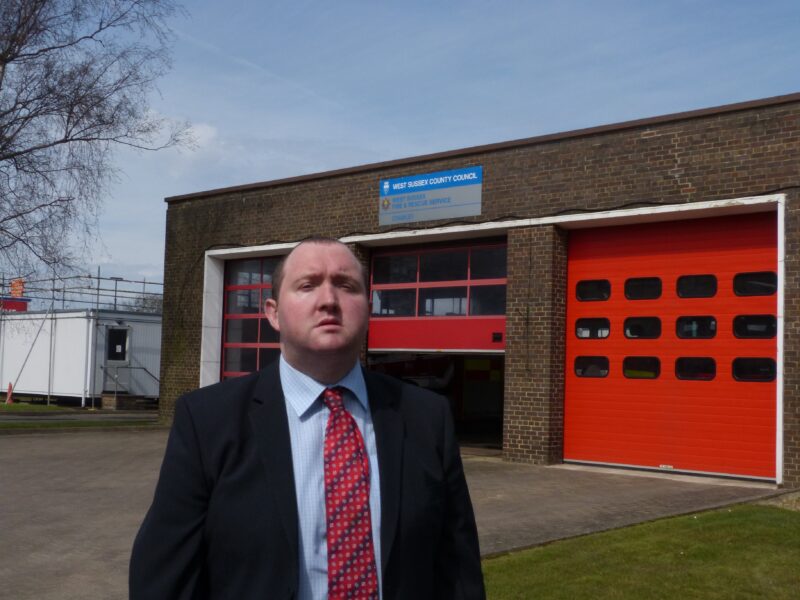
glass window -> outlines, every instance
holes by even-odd
[[[221,378],[225,379],[247,372],[253,372],[264,365],[264,353],[278,353],[279,334],[270,327],[263,314],[262,295],[264,299],[270,296],[273,273],[283,256],[270,256],[230,261],[226,263],[225,277],[224,328],[222,344]],[[247,285],[249,289],[230,289]],[[237,347],[243,344],[253,345],[247,348]]]
[[[419,258],[420,264],[420,282],[467,280],[468,250],[463,250],[458,250],[420,254]]]
[[[227,285],[252,285],[261,283],[261,258],[231,261],[226,264],[227,269]]]
[[[610,333],[610,321],[606,318],[582,318],[575,321],[575,334],[577,338],[588,339],[600,339],[607,338]]]
[[[458,287],[436,288],[423,288],[419,290],[418,316],[461,316],[466,315],[467,295],[467,288],[459,286]]]
[[[740,338],[757,338],[766,339],[775,337],[777,332],[777,321],[775,316],[771,315],[739,315],[734,318],[733,325],[733,329],[735,337]]]
[[[416,282],[417,278],[417,254],[412,255],[398,255],[376,256],[373,261],[373,283],[377,284],[392,283],[407,283]]]
[[[257,370],[257,348],[225,348],[225,353],[224,370],[228,372],[252,372]]]
[[[258,326],[259,320],[254,318],[246,319],[226,319],[225,342],[232,343],[254,343],[258,341]]]
[[[504,278],[507,276],[507,249],[504,245],[503,247],[475,248],[471,249],[470,275],[470,279],[481,279]]]
[[[114,328],[107,330],[107,360],[112,361],[127,361],[127,350],[128,328]]]
[[[227,306],[226,310],[227,314],[255,314],[259,313],[261,309],[260,302],[260,292],[257,288],[252,290],[235,290],[227,292]]]
[[[716,373],[716,363],[713,358],[705,357],[681,357],[676,360],[675,367],[675,374],[678,379],[687,380],[698,380],[705,381],[714,380]]]
[[[260,348],[259,351],[259,368],[262,369],[279,358],[280,354],[280,348]]]
[[[687,316],[676,319],[676,336],[683,339],[707,339],[714,338],[716,334],[716,319],[712,316]]]
[[[732,369],[734,378],[739,381],[750,382],[769,382],[774,380],[776,376],[776,365],[775,360],[768,358],[737,358],[733,360]]]
[[[579,301],[602,301],[610,299],[611,287],[609,280],[584,280],[578,282],[576,286],[576,296]]]
[[[470,315],[504,315],[506,306],[506,285],[489,285],[487,286],[475,286],[471,287],[470,295],[469,312]]]
[[[632,339],[653,339],[661,337],[661,320],[657,317],[630,317],[625,320],[624,327],[625,337]]]
[[[279,333],[274,330],[267,319],[261,319],[260,323],[260,327],[259,342],[264,343],[278,343],[280,340]]]
[[[373,290],[372,297],[372,315],[386,317],[415,316],[416,288],[410,289],[384,290]]]
[[[656,379],[660,374],[660,361],[657,357],[645,356],[630,356],[623,359],[623,374],[626,378],[639,379]]]
[[[599,378],[606,377],[609,372],[609,361],[607,357],[601,356],[577,356],[574,362],[574,371],[576,376],[581,377],[594,377]]]
[[[735,294],[739,296],[766,296],[775,294],[777,289],[777,275],[775,272],[768,271],[764,272],[756,272],[742,273],[735,275],[733,285]]]
[[[716,296],[717,290],[717,278],[713,275],[687,275],[679,277],[677,281],[677,295],[682,298],[703,298]]]
[[[274,257],[268,257],[263,259],[263,283],[271,284],[274,271],[276,267],[283,257],[279,256],[276,256]]]
[[[662,283],[660,278],[654,277],[649,277],[645,278],[633,278],[625,280],[625,298],[632,300],[636,300],[655,299],[660,297],[662,293]]]

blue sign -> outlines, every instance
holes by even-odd
[[[384,180],[380,181],[379,225],[388,225],[480,215],[481,211],[482,179],[482,166],[465,168]]]

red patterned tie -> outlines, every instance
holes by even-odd
[[[343,388],[334,388],[323,391],[323,401],[330,411],[325,431],[324,448],[324,468],[328,561],[328,600],[378,600],[377,574],[373,542],[369,501],[370,491],[370,479],[369,460],[361,434],[352,416],[343,405]]]

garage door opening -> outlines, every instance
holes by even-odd
[[[368,364],[371,369],[394,376],[447,397],[454,417],[457,437],[461,445],[497,449],[502,448],[503,395],[504,379],[504,356],[496,354],[478,354],[474,355],[405,353],[368,353]]]

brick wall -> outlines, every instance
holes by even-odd
[[[563,392],[565,345],[567,232],[552,226],[511,229],[508,235],[508,271],[503,441],[504,455],[508,460],[550,463],[562,459],[563,421]]]
[[[784,343],[784,476],[787,486],[800,487],[800,193],[795,189],[787,194],[787,204],[785,216],[785,234]]]
[[[459,223],[543,216],[655,204],[673,204],[748,196],[790,190],[787,219],[786,372],[785,403],[786,480],[800,485],[800,374],[797,369],[800,310],[798,249],[799,239],[797,196],[791,189],[800,184],[800,96],[792,99],[663,119],[427,157],[289,181],[264,184],[169,200],[167,218],[161,395],[163,417],[169,420],[177,395],[198,385],[204,254],[207,249],[295,241],[318,233],[340,238],[349,234],[391,231],[392,227],[378,227],[378,187],[380,179],[476,165],[483,165],[483,213],[477,217],[457,219]],[[535,282],[529,305],[543,321],[529,325],[537,337],[525,340],[517,333],[509,333],[506,367],[507,455],[515,460],[550,461],[560,458],[561,383],[556,374],[563,363],[563,295],[558,293],[564,275],[563,234],[555,228],[509,232],[509,255],[516,257],[516,244],[530,236],[548,279]],[[511,351],[517,348],[534,347],[544,379],[528,390],[520,379],[529,359]],[[510,303],[523,302],[509,274]],[[519,317],[509,309],[509,326],[519,327]],[[448,225],[447,221],[413,224],[417,227]],[[521,267],[510,257],[510,267],[516,272]],[[514,409],[519,425],[509,422]]]

